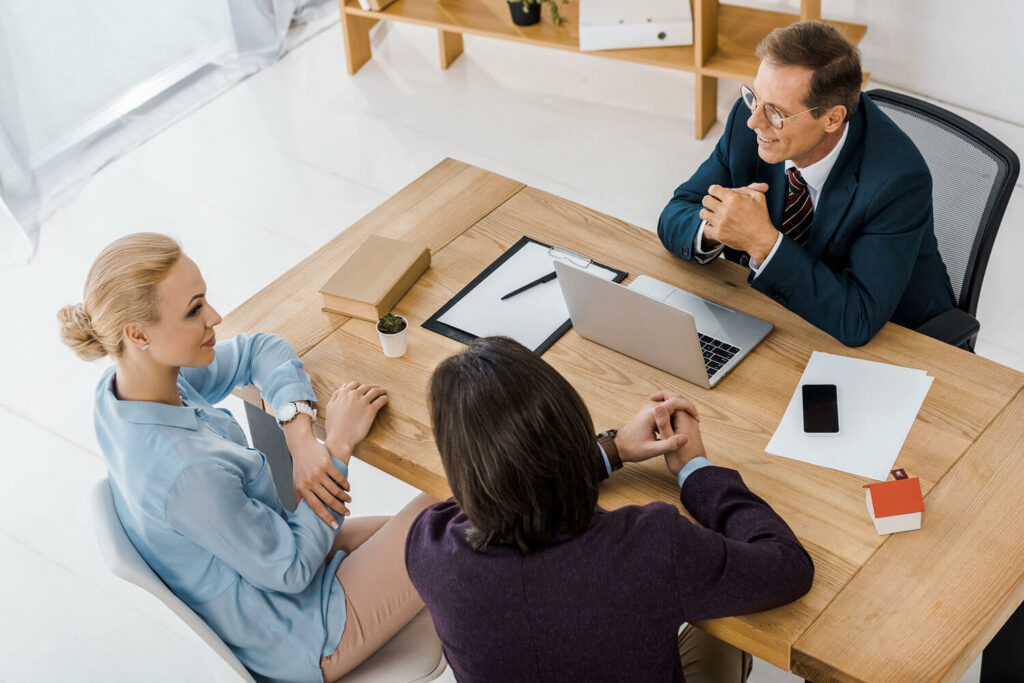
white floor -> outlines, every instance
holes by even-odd
[[[111,576],[95,548],[88,504],[89,486],[104,474],[91,424],[91,393],[104,365],[82,363],[58,342],[54,314],[61,305],[78,300],[90,261],[112,238],[141,229],[175,235],[204,270],[212,302],[226,312],[447,155],[482,166],[651,229],[672,191],[709,153],[722,129],[719,123],[704,141],[693,140],[693,79],[689,74],[468,37],[465,54],[446,72],[437,67],[436,33],[426,29],[385,25],[374,29],[374,58],[353,78],[346,74],[341,31],[335,26],[100,172],[70,205],[45,223],[38,255],[29,266],[0,271],[9,323],[0,339],[0,355],[8,360],[0,371],[0,467],[0,606],[0,683],[70,680],[101,681],[210,681],[223,673],[185,629],[151,597]],[[978,353],[1024,371],[1024,283],[1017,268],[1024,245],[1024,200],[1018,188],[994,250],[979,311],[982,324]],[[410,487],[358,464],[352,470],[355,514],[394,511],[413,495]],[[1024,129],[965,113],[1010,144],[1024,157]],[[752,681],[798,680],[759,661]],[[720,111],[723,119],[736,84],[723,82]],[[977,681],[977,664],[962,680]]]

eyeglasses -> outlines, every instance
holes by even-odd
[[[789,116],[784,116],[776,106],[769,103],[762,104],[765,116],[773,128],[782,129],[785,121],[800,115],[817,109],[822,107],[814,107]],[[743,83],[740,87],[741,96],[745,105],[749,108],[752,113],[755,112],[759,105],[757,97],[749,84]]]

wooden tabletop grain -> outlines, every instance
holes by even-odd
[[[1024,485],[1024,374],[889,323],[866,347],[848,348],[746,285],[746,269],[722,260],[700,267],[670,255],[652,232],[472,166],[447,158],[229,314],[222,325],[221,338],[241,332],[272,331],[288,339],[304,361],[320,401],[349,379],[387,385],[391,399],[357,454],[361,459],[439,498],[450,494],[432,438],[426,403],[427,380],[437,363],[464,347],[419,325],[523,235],[567,248],[631,273],[649,275],[775,324],[774,332],[712,390],[706,390],[567,332],[543,357],[580,391],[599,430],[621,426],[653,391],[670,388],[693,399],[701,411],[704,440],[711,461],[734,469],[786,519],[814,558],[816,573],[812,591],[798,602],[767,612],[700,623],[706,630],[776,665],[813,680],[914,681],[958,679],[1024,597],[1024,507],[1016,504]],[[866,511],[861,477],[769,455],[764,451],[814,350],[925,369],[935,380],[896,463],[921,481],[926,504],[921,531],[878,537]],[[370,233],[405,239],[431,248],[432,265],[395,308],[410,321],[408,353],[398,360],[384,357],[373,324],[321,311],[318,289]],[[623,469],[602,486],[600,505],[610,508],[659,500],[679,505],[677,484],[658,459]]]

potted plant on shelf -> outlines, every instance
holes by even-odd
[[[376,325],[384,353],[388,357],[394,358],[402,356],[406,352],[408,343],[407,336],[408,321],[404,317],[389,313],[379,319]]]
[[[513,21],[516,25],[527,26],[540,22],[541,9],[544,4],[550,4],[552,22],[559,26],[563,21],[558,10],[558,0],[507,0]],[[561,0],[561,4],[567,4],[569,0]]]

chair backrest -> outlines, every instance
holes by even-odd
[[[92,504],[96,534],[100,551],[109,567],[115,575],[144,589],[156,597],[175,613],[194,633],[238,675],[238,680],[255,683],[253,677],[212,629],[170,590],[149,566],[138,552],[127,535],[117,514],[108,479],[104,478],[95,484],[92,491]]]
[[[919,99],[882,89],[875,89],[866,93],[914,142],[928,165],[933,182],[934,227],[939,250],[947,269],[958,307],[974,316],[976,311],[982,283],[994,240],[1020,170],[1019,158],[1011,149],[981,128],[950,112]]]

